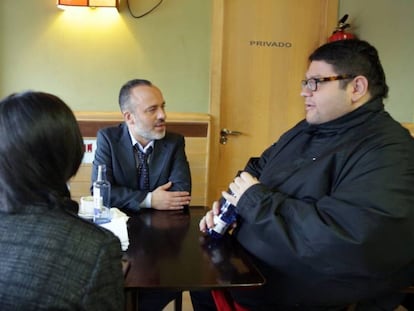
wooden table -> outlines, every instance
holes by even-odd
[[[205,213],[204,207],[192,207],[183,211],[166,211],[144,210],[134,215],[128,220],[129,248],[124,254],[129,263],[129,268],[126,274],[125,283],[126,290],[146,288],[168,289],[181,291],[239,287],[252,287],[261,286],[265,280],[261,274],[252,263],[247,254],[234,238],[228,237],[220,240],[216,240],[204,236],[199,230],[199,221]]]

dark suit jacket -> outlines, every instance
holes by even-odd
[[[139,189],[138,182],[139,177],[137,171],[133,147],[126,123],[121,123],[119,126],[106,128],[99,130],[97,134],[97,148],[94,161],[93,160],[92,183],[97,177],[97,168],[99,164],[105,164],[107,169],[107,178],[111,184],[111,205],[122,209],[135,210],[139,210],[139,205],[147,195],[148,191],[143,191]],[[173,183],[169,191],[191,191],[191,179],[190,170],[185,151],[185,142],[183,136],[175,133],[167,132],[163,139],[154,141],[154,149],[150,158],[149,166],[150,178],[150,191],[154,190],[158,187],[170,181]]]
[[[122,254],[119,239],[108,231],[84,220],[68,212],[60,207],[38,206],[30,206],[20,213],[14,214],[0,213],[0,310],[4,311],[27,310],[111,310],[116,311],[123,310],[124,304],[124,282],[121,264]]]

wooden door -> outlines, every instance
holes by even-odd
[[[211,105],[212,123],[210,154],[209,195],[207,202],[211,202],[219,197],[221,191],[226,189],[238,170],[242,169],[249,158],[253,156],[258,156],[285,131],[304,118],[304,104],[300,95],[300,82],[304,77],[308,63],[307,58],[314,49],[326,41],[337,23],[338,0],[213,0]],[[243,133],[238,136],[228,136],[227,144],[220,144],[220,132],[222,128]]]

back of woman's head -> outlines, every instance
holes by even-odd
[[[25,92],[18,94],[13,94],[0,101],[0,199],[1,203],[0,210],[12,212],[17,211],[22,205],[44,203],[51,206],[70,195],[65,184],[78,171],[83,155],[83,140],[75,116],[69,107],[59,98],[51,94],[39,92]]]

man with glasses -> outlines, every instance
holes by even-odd
[[[224,191],[223,196],[235,206],[239,217],[232,234],[252,255],[267,281],[264,286],[250,290],[231,290],[228,297],[221,292],[214,292],[215,298],[223,304],[230,302],[240,310],[344,310],[353,303],[355,310],[393,310],[403,299],[402,289],[414,282],[414,138],[384,110],[383,100],[388,93],[385,75],[375,48],[365,41],[345,40],[325,44],[314,51],[309,57],[310,63],[302,85],[301,95],[304,99],[306,118],[284,134],[277,142],[264,151],[260,158],[251,159],[242,173],[229,184],[232,195]],[[214,225],[214,215],[218,213],[218,204],[214,203],[212,208],[200,222],[200,230],[205,231]]]

